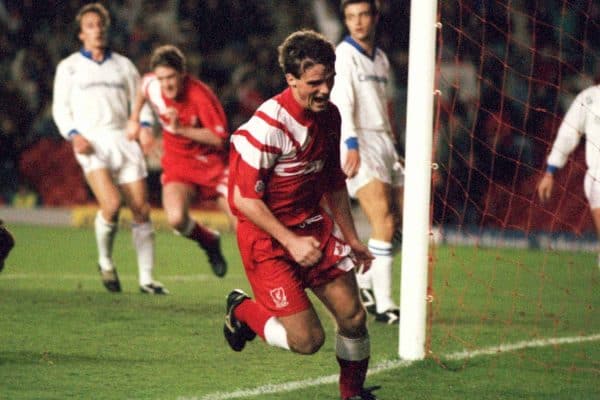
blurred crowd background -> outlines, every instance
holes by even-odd
[[[230,129],[234,129],[250,116],[259,104],[283,88],[284,82],[277,63],[276,48],[287,35],[296,29],[307,27],[322,31],[334,42],[338,42],[344,33],[337,2],[326,0],[272,1],[244,0],[122,0],[104,2],[111,14],[110,44],[112,48],[130,58],[142,74],[148,71],[149,56],[156,46],[169,43],[179,46],[187,56],[189,71],[211,85],[222,102],[229,120]],[[0,78],[3,83],[0,88],[0,203],[18,206],[61,206],[84,203],[92,200],[68,146],[60,136],[51,116],[52,89],[55,69],[58,61],[80,48],[74,17],[79,8],[87,2],[77,1],[0,0]],[[381,25],[381,43],[400,64],[405,57],[408,23],[406,7],[392,7],[391,3],[383,3],[384,18]],[[149,160],[152,168],[158,168],[158,160]],[[401,80],[404,75],[399,68],[394,68]],[[152,190],[156,201],[159,189]]]
[[[600,76],[598,57],[600,49],[600,3],[595,0],[498,1],[490,0],[440,1],[439,11],[442,24],[439,37],[437,86],[440,90],[436,122],[435,159],[441,167],[434,175],[434,188],[445,191],[439,210],[444,210],[455,202],[472,211],[464,213],[475,224],[480,217],[480,205],[491,182],[524,182],[543,167],[544,159],[562,116],[576,93]],[[336,44],[345,34],[337,0],[115,0],[104,3],[112,15],[110,47],[131,59],[142,74],[148,71],[149,55],[156,46],[169,43],[179,46],[187,56],[189,71],[211,85],[223,103],[232,131],[248,118],[260,103],[282,89],[285,83],[277,65],[276,48],[289,33],[300,28],[316,28]],[[1,0],[0,5],[0,188],[0,204],[24,207],[83,204],[92,200],[69,146],[59,135],[51,116],[52,88],[56,65],[63,58],[80,48],[73,19],[77,11],[86,1],[62,0]],[[410,0],[382,0],[378,37],[379,46],[387,52],[394,72],[393,123],[399,137],[399,151],[403,152],[406,97]],[[153,201],[158,201],[157,160],[151,161]]]

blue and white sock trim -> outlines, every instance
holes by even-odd
[[[375,256],[392,256],[392,247],[393,249],[392,243],[379,240],[375,239],[369,239],[368,243],[368,247],[371,253]]]

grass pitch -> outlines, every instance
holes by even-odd
[[[318,307],[328,334],[326,345],[314,356],[306,357],[268,347],[257,338],[241,354],[230,351],[223,338],[222,329],[225,295],[236,286],[249,291],[232,234],[225,234],[222,241],[231,270],[223,280],[213,276],[203,253],[191,242],[159,230],[156,237],[156,276],[173,294],[163,297],[139,294],[130,231],[123,229],[116,238],[115,260],[125,292],[111,295],[102,286],[95,266],[96,252],[91,229],[9,226],[18,241],[0,277],[0,399],[283,399],[338,399],[337,385],[333,381],[338,371],[333,348],[333,326],[322,308]],[[598,274],[594,255],[536,251],[439,247],[436,252],[431,309],[431,358],[407,366],[397,361],[398,329],[371,322],[372,366],[380,371],[368,377],[366,384],[383,386],[375,392],[380,399],[600,399],[600,341],[594,336],[600,333]],[[476,356],[456,354],[462,350],[478,351],[517,343],[522,345]],[[576,338],[572,344],[551,345],[543,340],[563,337]],[[399,259],[394,286],[399,287]]]

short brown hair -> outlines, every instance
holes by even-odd
[[[368,3],[370,6],[372,14],[375,15],[377,14],[379,9],[379,5],[377,0],[342,0],[340,4],[340,9],[343,16],[345,16],[345,10],[347,6],[351,4],[364,3]]]
[[[103,22],[104,27],[107,28],[110,26],[111,20],[110,15],[106,8],[100,3],[96,2],[97,3],[90,3],[83,6],[78,12],[75,18],[75,20],[77,27],[77,32],[81,32],[81,20],[84,15],[91,12],[95,13],[100,16]]]
[[[150,67],[153,71],[156,67],[161,66],[171,67],[180,73],[184,73],[186,70],[186,62],[185,57],[179,48],[173,45],[164,45],[155,49],[152,54],[150,61]]]
[[[321,64],[334,69],[335,61],[335,49],[332,43],[327,40],[323,35],[312,30],[301,30],[290,34],[278,48],[279,58],[278,57],[279,64],[285,74],[290,73],[295,77],[299,78],[305,70],[317,64]]]

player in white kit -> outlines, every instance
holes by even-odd
[[[600,237],[600,84],[587,88],[578,94],[568,110],[559,128],[558,133],[547,160],[547,168],[538,186],[538,194],[543,203],[550,198],[554,184],[554,173],[565,165],[569,156],[580,142],[581,138],[585,135],[585,156],[587,171],[584,180],[584,191],[590,205],[592,217],[599,239]],[[600,253],[598,259],[598,266],[600,269]]]
[[[121,286],[112,257],[113,243],[117,230],[119,213],[122,197],[131,210],[133,218],[132,235],[138,263],[140,289],[142,293],[161,294],[169,293],[161,283],[153,280],[154,252],[154,233],[150,218],[150,209],[146,179],[147,173],[145,161],[138,142],[127,140],[125,132],[131,105],[134,101],[140,77],[138,71],[129,59],[110,50],[107,46],[107,35],[110,19],[108,12],[100,3],[91,3],[82,7],[75,18],[79,28],[78,37],[82,43],[82,48],[58,63],[54,84],[53,116],[61,134],[72,143],[75,155],[84,172],[87,181],[100,207],[95,219],[95,232],[99,256],[98,265],[104,286],[111,292],[121,292]],[[153,117],[148,109],[145,115],[146,121]]]
[[[399,310],[392,298],[392,286],[393,240],[401,221],[401,210],[403,175],[403,168],[395,148],[389,112],[388,96],[392,85],[389,62],[384,52],[375,46],[375,30],[379,16],[376,0],[342,0],[341,8],[349,35],[336,47],[336,78],[330,99],[339,107],[342,119],[341,157],[343,170],[346,174],[349,194],[358,200],[370,223],[372,230],[368,243],[369,249],[375,257],[370,270],[366,273],[357,275],[362,300],[368,311],[375,314],[375,321],[391,324],[399,322]]]

